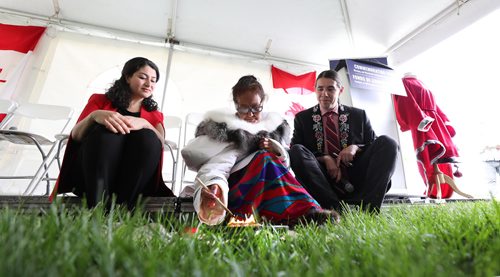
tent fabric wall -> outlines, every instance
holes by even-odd
[[[37,49],[37,55],[22,77],[21,89],[16,100],[20,102],[31,102],[72,106],[75,110],[75,115],[69,126],[73,126],[78,116],[92,93],[103,93],[115,79],[120,77],[121,68],[128,59],[138,56],[144,56],[156,63],[160,70],[160,81],[154,91],[154,99],[161,105],[164,91],[165,77],[169,47],[158,47],[136,43],[113,40],[60,31],[48,28]],[[162,110],[165,114],[177,116],[184,118],[189,112],[202,112],[216,108],[224,108],[233,109],[231,88],[241,76],[251,74],[256,76],[262,84],[268,96],[265,109],[280,112],[284,115],[291,101],[301,102],[307,108],[315,103],[314,94],[303,96],[286,94],[282,89],[273,89],[270,70],[272,62],[264,60],[233,55],[220,55],[176,50],[173,54],[168,85],[165,94],[165,104]],[[0,174],[17,174],[37,163],[38,156],[34,152],[0,142],[0,151],[8,154],[0,156]],[[24,189],[23,181],[1,180],[0,193],[18,193]],[[279,67],[297,74],[314,70],[322,70],[327,68],[314,68],[281,63]],[[30,130],[45,133],[53,132],[49,126],[30,126]],[[44,189],[40,187],[36,193],[43,193]]]
[[[48,60],[41,73],[43,80],[32,90],[39,92],[31,95],[32,100],[43,103],[65,104],[74,107],[77,114],[83,107],[90,94],[97,92],[103,93],[108,86],[106,80],[102,80],[100,86],[93,82],[109,70],[117,73],[113,78],[119,78],[119,72],[123,64],[129,59],[136,56],[143,56],[155,62],[160,67],[160,81],[154,91],[154,97],[158,103],[162,102],[164,88],[166,67],[169,49],[164,47],[157,47],[91,37],[63,32],[59,32],[55,40],[57,44],[55,52],[50,62]],[[174,51],[168,85],[166,92],[165,106],[161,110],[166,114],[183,117],[190,112],[200,112],[219,107],[225,107],[232,108],[231,88],[241,76],[251,74],[256,76],[262,84],[269,96],[267,108],[277,110],[274,106],[283,103],[282,90],[272,88],[272,82],[270,72],[271,63],[264,60],[257,60],[241,57],[219,56],[179,51]],[[289,65],[287,69],[291,71],[309,71],[309,67],[301,67]],[[287,107],[282,105],[277,111],[284,112]]]

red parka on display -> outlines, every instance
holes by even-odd
[[[408,96],[393,95],[396,115],[396,117],[402,131],[411,131],[418,164],[420,173],[427,186],[427,196],[432,197],[437,197],[437,190],[433,176],[433,166],[437,161],[439,168],[445,174],[453,178],[453,173],[451,163],[443,163],[439,161],[453,160],[458,156],[458,152],[452,140],[455,132],[448,119],[436,103],[432,92],[424,86],[424,84],[413,75],[407,75],[402,80]],[[453,190],[447,183],[441,186],[443,199],[451,197]]]

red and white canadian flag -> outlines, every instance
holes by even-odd
[[[0,24],[0,98],[5,99],[12,99],[19,80],[25,68],[34,49],[42,35],[45,31],[46,27],[34,26],[20,26],[16,25]],[[0,114],[0,121],[3,119],[4,115]]]
[[[299,95],[305,95],[310,94],[314,92],[314,87],[316,76],[316,72],[314,71],[306,73],[299,75],[295,75],[280,69],[272,65],[271,70],[272,79],[274,88],[282,88],[288,96],[292,94]],[[300,111],[304,110],[304,107],[298,102],[291,101],[289,105],[289,109],[284,113],[288,116],[293,117]]]

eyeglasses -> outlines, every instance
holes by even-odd
[[[247,113],[251,112],[255,114],[261,112],[263,110],[263,106],[261,105],[256,107],[252,107],[242,106],[237,105],[236,108],[237,112],[241,114],[249,114]]]

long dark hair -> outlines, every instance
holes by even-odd
[[[322,72],[317,76],[316,81],[321,78],[327,78],[336,81],[337,85],[339,88],[342,87],[342,83],[340,79],[340,77],[337,71],[331,70],[326,70]],[[316,87],[316,84],[315,85]]]
[[[158,81],[160,77],[159,70],[155,63],[145,58],[141,57],[135,57],[126,62],[122,70],[120,79],[116,80],[112,86],[108,90],[105,94],[112,103],[115,108],[119,109],[126,110],[129,106],[132,94],[128,83],[127,82],[127,78],[131,76],[140,69],[146,65],[150,67],[156,71],[156,80]],[[146,98],[142,101],[142,106],[148,111],[154,111],[158,109],[158,105],[156,101],[152,99],[152,94],[150,97]]]

